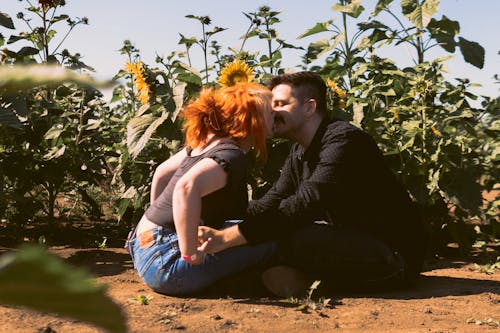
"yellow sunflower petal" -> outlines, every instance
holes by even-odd
[[[142,104],[147,104],[149,100],[149,96],[151,92],[151,88],[147,82],[146,77],[143,69],[144,65],[140,60],[134,64],[127,62],[125,64],[125,70],[130,74],[134,75],[134,81],[135,87],[138,93],[138,98]]]
[[[439,137],[442,137],[442,133],[436,128],[433,126],[432,125],[431,129],[434,134]]]
[[[395,120],[398,121],[400,120],[399,115],[396,109],[394,108],[391,109],[387,111],[391,113],[392,113]]]
[[[329,78],[327,78],[326,81],[327,86],[333,91],[335,91],[337,89],[337,85],[334,81]]]

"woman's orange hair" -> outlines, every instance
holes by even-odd
[[[209,134],[213,133],[220,137],[229,137],[241,145],[248,137],[260,160],[264,161],[267,157],[266,144],[266,125],[264,113],[270,112],[272,92],[267,88],[257,83],[238,83],[232,86],[218,89],[210,88],[203,88],[198,98],[187,105],[181,114],[184,120],[184,128],[186,135],[186,145],[194,149],[207,143]]]

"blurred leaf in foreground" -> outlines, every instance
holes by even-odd
[[[72,267],[64,263],[63,260],[39,247],[32,246],[22,248],[18,252],[6,254],[0,257],[0,305],[21,306],[37,310],[61,315],[90,323],[103,328],[110,332],[126,332],[125,320],[120,308],[105,295],[106,286],[92,283],[91,278],[85,271]]]
[[[101,87],[109,85],[108,83],[99,82],[87,75],[79,74],[60,66],[54,65],[26,65],[22,66],[0,66],[0,88],[13,91],[14,90],[26,90],[40,85],[49,84],[60,84],[66,82],[73,82],[84,85],[89,85],[95,87]]]

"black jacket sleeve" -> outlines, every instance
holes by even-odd
[[[295,188],[289,184],[296,178],[300,178],[304,171],[296,169],[302,162],[296,160],[301,157],[291,154],[278,182],[267,199],[270,204],[260,204],[260,210],[252,209],[252,214],[248,216],[246,220],[239,224],[240,231],[249,243],[251,243],[280,238],[304,225],[324,218],[327,206],[335,202],[335,197],[342,194],[342,189],[339,185],[349,171],[349,156],[355,152],[356,140],[352,141],[352,136],[357,134],[353,132],[349,133],[342,132],[337,134],[327,132],[322,139],[317,151],[308,151],[313,159],[317,157],[317,161],[312,162],[315,166],[309,175],[299,182]],[[280,190],[282,185],[288,190],[293,189],[293,193]],[[308,166],[305,162],[304,168]],[[275,202],[279,200],[279,205]],[[294,171],[297,175],[293,175]]]

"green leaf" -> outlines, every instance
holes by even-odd
[[[479,44],[475,42],[467,40],[459,36],[459,40],[458,44],[465,61],[481,69],[482,69],[484,65],[484,61],[485,51],[483,47]]]
[[[371,21],[358,23],[358,27],[363,31],[371,29],[376,29],[389,30],[388,26],[384,24],[379,21],[375,20]]]
[[[483,202],[481,194],[482,187],[477,181],[478,176],[474,171],[466,169],[457,168],[448,174],[442,176],[439,183],[441,189],[446,198],[471,214],[478,214]]]
[[[11,44],[21,40],[29,40],[27,35],[11,35],[8,40],[7,43],[7,44]]]
[[[297,39],[300,39],[309,36],[319,33],[327,31],[329,31],[328,29],[329,25],[333,22],[333,20],[329,20],[329,21],[317,23],[313,28],[309,29],[297,37]]]
[[[188,49],[193,45],[197,43],[197,38],[195,37],[187,38],[182,34],[179,33],[179,34],[181,37],[181,38],[178,43],[180,45],[185,44]]]
[[[132,158],[136,158],[140,153],[150,139],[153,134],[158,127],[169,117],[169,113],[165,111],[159,117],[155,117],[149,114],[144,115],[139,117],[132,118],[127,126],[127,144],[130,154]]]
[[[67,146],[63,145],[60,147],[55,146],[50,148],[49,152],[44,155],[43,158],[47,160],[55,159],[65,154],[66,147]]]
[[[69,16],[65,14],[61,14],[63,15],[59,15],[54,17],[50,20],[51,23],[55,23],[63,20],[67,20],[69,17]]]
[[[370,15],[372,18],[379,14],[381,11],[385,10],[392,4],[393,0],[379,0],[376,5],[375,9]]]
[[[176,63],[176,67],[177,66],[174,71],[175,74],[178,74],[176,78],[180,81],[194,84],[198,86],[202,85],[201,73],[194,68],[180,61],[179,61],[177,62]]]
[[[117,215],[118,213],[118,220],[120,221],[123,216],[126,212],[131,202],[131,199],[125,198],[126,199],[121,199],[118,204]]]
[[[420,126],[420,121],[418,120],[407,120],[409,121],[404,121],[402,124],[403,129],[405,130],[408,136],[414,136],[421,131]]]
[[[311,286],[310,285],[310,290],[314,290],[317,289],[321,282],[320,280],[315,280]]]
[[[0,33],[0,46],[3,46],[5,44],[5,40],[3,35]]]
[[[431,20],[428,26],[429,31],[434,38],[439,35],[443,35],[454,38],[460,31],[460,25],[458,21],[450,20],[444,14],[440,20],[432,19]]]
[[[11,18],[8,14],[0,12],[0,25],[10,29],[15,29],[15,27]]]
[[[119,307],[108,298],[105,294],[106,287],[102,285],[97,285],[91,282],[91,277],[83,271],[67,265],[58,257],[47,252],[39,247],[23,247],[19,252],[6,254],[0,257],[0,303],[12,306],[21,306],[40,311],[52,313],[91,323],[112,332],[126,332],[124,317]]]
[[[202,85],[202,81],[201,77],[193,73],[186,72],[182,72],[184,73],[180,73],[177,77],[176,76],[177,80],[187,83],[191,83],[195,85],[200,86]]]
[[[175,110],[171,111],[171,118],[174,122],[175,121],[184,104],[184,96],[187,85],[187,83],[183,82],[180,83],[174,87],[173,92],[174,95],[173,98],[175,106]]]
[[[307,56],[307,58],[312,60],[316,59],[326,52],[332,49],[327,38],[325,38],[318,41],[309,44],[306,56]]]
[[[46,140],[57,139],[61,134],[64,130],[63,128],[59,128],[59,125],[55,125],[47,131],[44,136],[44,137]]]
[[[83,127],[84,130],[89,131],[97,130],[101,125],[103,123],[103,119],[98,119],[100,120],[89,120],[89,122],[85,125]]]
[[[22,124],[21,122],[14,111],[9,109],[3,108],[0,107],[0,125],[3,125],[15,128],[22,128]]]
[[[437,12],[439,5],[439,0],[425,0],[421,5],[418,0],[402,0],[401,3],[403,13],[416,27],[420,29],[424,29],[428,25],[430,21],[432,16]]]
[[[40,52],[38,49],[31,47],[23,47],[17,52],[17,56],[20,57],[24,57],[29,56],[36,55]]]
[[[456,21],[450,20],[445,16],[443,15],[442,19],[438,21],[439,20],[432,19],[427,27],[430,33],[432,38],[436,39],[440,46],[444,48],[447,51],[451,53],[455,51],[456,44],[455,37],[459,33],[460,29],[460,24]]]
[[[332,7],[334,11],[342,12],[354,18],[356,18],[364,11],[364,7],[361,4],[361,0],[353,0],[347,5],[343,5],[337,4]]]
[[[396,95],[395,91],[391,88],[387,89],[389,90],[379,92],[378,94],[380,94],[384,96],[396,96]]]

